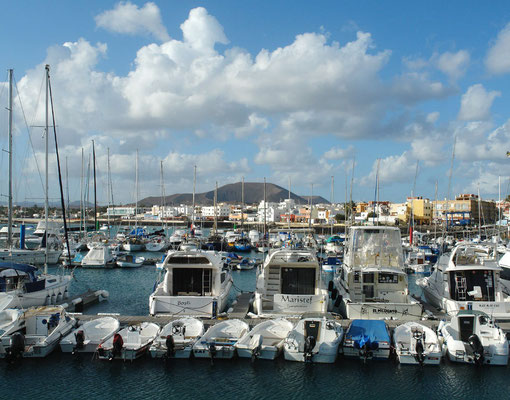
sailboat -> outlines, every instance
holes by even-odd
[[[58,303],[66,297],[72,276],[63,274],[55,275],[47,274],[47,264],[57,264],[61,251],[51,251],[47,248],[38,250],[12,249],[12,233],[9,229],[8,240],[10,248],[1,252],[0,263],[0,303],[3,308],[26,308],[32,306],[39,306]],[[9,226],[12,227],[12,112],[13,108],[12,99],[12,88],[13,72],[12,68],[9,72],[9,195]],[[48,138],[49,132],[48,125],[48,102],[50,78],[49,71],[49,65],[46,65],[46,122],[45,126],[46,138],[46,156],[48,152]],[[48,162],[46,162],[46,196],[45,212],[46,226],[48,226]],[[45,264],[44,273],[40,275],[36,274],[37,268],[29,264],[41,264]]]

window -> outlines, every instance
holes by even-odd
[[[281,268],[281,283],[282,287],[281,292],[283,294],[295,294],[300,295],[315,294],[315,268]]]
[[[212,282],[212,273],[211,269],[193,268],[173,268],[173,295],[184,294],[203,296],[211,292]]]
[[[374,283],[374,273],[363,273],[363,283]]]
[[[381,283],[398,283],[398,274],[388,273],[379,273],[378,278],[378,282]]]

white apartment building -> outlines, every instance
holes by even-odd
[[[280,222],[280,215],[285,213],[287,209],[280,209],[278,203],[268,202],[264,205],[264,201],[262,200],[259,205],[257,215],[258,222],[264,223],[264,208],[266,213],[265,219],[266,223],[276,222]]]
[[[216,216],[217,218],[221,218],[228,217],[230,214],[231,207],[228,205],[223,204],[220,204],[216,205],[216,213],[215,211],[215,207],[213,206],[205,206],[201,207],[202,217],[207,218],[213,218]]]

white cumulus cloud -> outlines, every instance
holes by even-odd
[[[457,80],[464,75],[469,64],[470,58],[469,53],[465,50],[461,50],[455,53],[445,52],[438,56],[436,62],[437,68],[447,75],[453,80]]]
[[[112,10],[108,10],[96,16],[95,19],[97,26],[116,33],[135,35],[142,34],[147,34],[151,35],[157,39],[162,41],[166,41],[170,39],[166,29],[163,25],[159,8],[155,3],[151,2],[146,3],[142,8],[128,1],[126,2],[119,2]]]
[[[497,38],[488,51],[485,60],[485,65],[488,71],[493,74],[504,74],[510,72],[510,23],[508,23],[499,33]]]
[[[476,84],[468,88],[467,92],[462,97],[461,102],[461,106],[458,117],[459,120],[469,121],[478,120],[487,120],[490,116],[490,109],[495,98],[502,94],[500,92],[496,91],[487,92],[483,85],[479,84]]]

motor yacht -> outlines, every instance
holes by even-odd
[[[257,271],[257,281],[253,307],[256,314],[265,316],[286,314],[291,315],[301,315],[307,312],[316,312],[323,313],[327,312],[328,302],[328,294],[323,285],[321,274],[321,268],[314,252],[307,250],[300,250],[285,249],[272,251],[263,264]]]
[[[351,319],[359,318],[413,320],[419,319],[422,314],[422,305],[410,295],[408,288],[408,280],[403,261],[403,255],[399,229],[394,227],[380,226],[357,226],[350,228],[347,246],[347,252],[344,256],[344,262],[337,270],[334,276],[333,283],[334,289],[331,294],[331,304],[333,310],[339,312],[345,317]]]
[[[225,310],[233,282],[229,268],[224,270],[221,258],[216,252],[200,250],[196,251],[182,251],[168,252],[162,266],[163,274],[157,283],[155,291],[149,297],[149,311],[151,315],[162,314],[172,314],[191,316],[214,317]]]
[[[510,319],[510,297],[503,292],[503,287],[500,281],[500,274],[502,270],[498,265],[496,256],[486,248],[475,244],[464,243],[456,246],[451,253],[441,255],[430,276],[416,280],[416,284],[422,288],[427,302],[453,316],[457,314],[459,310],[477,310],[482,311],[498,319]]]

